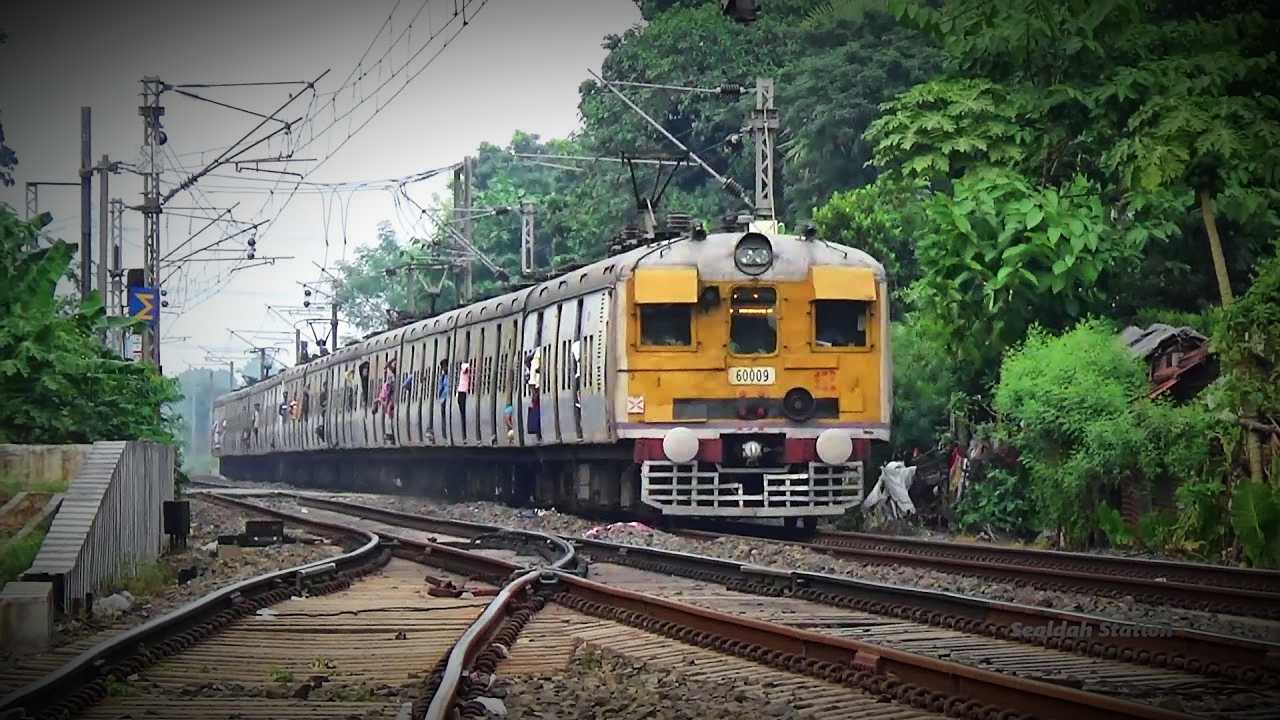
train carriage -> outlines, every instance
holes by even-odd
[[[886,283],[883,267],[863,251],[806,237],[752,230],[746,232],[688,233],[631,250],[521,290],[472,304],[376,336],[218,399],[214,411],[223,473],[233,477],[375,491],[402,488],[457,497],[502,497],[579,508],[646,510],[663,515],[804,518],[839,514],[860,499],[869,442],[888,440],[891,396]]]

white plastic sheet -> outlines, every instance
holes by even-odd
[[[865,513],[876,509],[887,517],[895,519],[902,518],[915,514],[916,510],[909,496],[909,489],[913,482],[917,467],[907,466],[898,460],[883,465],[879,479],[873,488],[863,500],[862,508]]]

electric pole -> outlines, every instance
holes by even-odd
[[[330,352],[335,352],[339,349],[338,328],[338,304],[334,296],[330,303],[331,308],[330,323]]]
[[[472,245],[473,220],[471,216],[472,196],[472,157],[466,156],[454,174],[454,218],[461,218],[461,234],[467,245]],[[460,269],[458,286],[459,304],[464,304],[470,301],[473,295],[472,278],[472,260],[469,252]]]
[[[751,116],[751,126],[754,140],[755,156],[755,214],[758,219],[776,220],[773,179],[774,161],[774,137],[779,126],[778,114],[774,102],[774,81],[770,78],[756,78],[756,104]]]
[[[160,104],[160,96],[165,86],[157,76],[146,76],[141,80],[143,104],[138,109],[144,121],[143,161],[146,165],[143,175],[144,199],[141,209],[144,217],[144,285],[156,292],[156,302],[159,302],[159,274],[160,246],[159,237],[161,208],[160,195],[160,175],[157,157],[157,148],[167,140],[161,128],[160,118],[164,115],[164,109]],[[143,329],[143,360],[155,365],[158,370],[161,366],[159,335],[159,309],[154,326],[146,325]]]
[[[81,301],[86,300],[92,291],[92,196],[91,121],[91,107],[81,106],[81,165],[80,170],[81,204],[80,282]]]
[[[110,216],[110,239],[112,255],[111,273],[112,281],[111,303],[114,307],[114,314],[123,315],[127,313],[123,290],[122,250],[123,232],[122,228],[124,207],[123,201],[119,199],[112,199],[109,206]],[[122,329],[118,331],[118,349],[122,358],[126,358],[128,352],[127,343],[128,332]]]
[[[535,247],[534,206],[530,201],[522,200],[519,207],[521,222],[521,271],[523,275],[531,275],[535,267],[534,251]],[[554,254],[554,245],[551,250],[552,258]]]
[[[100,191],[99,208],[99,251],[98,274],[98,291],[108,315],[112,314],[108,291],[108,282],[110,263],[111,246],[109,189],[108,174],[112,168],[108,156],[104,154],[99,165],[95,168],[99,174]]]
[[[266,356],[267,348],[263,347],[258,348],[260,366],[259,381],[266,379],[268,375],[267,373]]]

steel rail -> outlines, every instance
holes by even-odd
[[[1018,555],[980,557],[991,548],[967,548],[957,544],[945,553],[922,554],[906,549],[881,549],[893,543],[881,540],[881,547],[870,547],[777,538],[774,527],[735,536],[798,547],[830,555],[853,558],[862,562],[920,567],[946,572],[999,579],[1036,586],[1105,592],[1113,596],[1129,595],[1140,601],[1154,603],[1168,602],[1186,608],[1268,618],[1280,618],[1280,592],[1168,580],[1163,577],[1142,577],[1137,568],[1149,566],[1140,563],[1124,574],[1097,572],[1089,568],[1087,559],[1074,559],[1072,567],[1052,567],[1017,562]],[[696,538],[716,538],[735,535],[701,530],[681,530],[677,533]],[[1110,567],[1123,567],[1111,558]],[[1265,578],[1270,571],[1255,571]],[[1074,555],[1060,552],[1057,557]]]
[[[550,564],[551,569],[568,572],[580,572],[578,557],[572,539],[535,531],[507,528],[487,524],[412,514],[326,498],[293,495],[300,505],[351,515],[358,507],[359,517],[401,527],[428,532],[436,532],[478,540],[503,536],[524,538],[528,547],[543,553],[544,557],[555,558]]]
[[[746,590],[781,592],[827,604],[846,606],[854,598],[861,608],[880,614],[894,614],[921,622],[1095,656],[1175,668],[1212,675],[1225,675],[1268,685],[1280,685],[1280,644],[1199,631],[1146,624],[974,597],[950,592],[884,584],[836,575],[762,567],[735,561],[641,546],[632,546],[585,539],[576,541],[594,560],[647,567],[663,566],[664,571],[699,578],[717,577],[723,581],[746,580]],[[1053,638],[1053,630],[1079,627],[1081,639]]]
[[[883,688],[891,686],[903,690],[900,699],[909,702],[945,703],[954,708],[985,705],[1039,717],[1068,717],[1078,720],[1129,718],[1145,720],[1189,720],[1190,715],[1034,680],[1007,675],[846,638],[836,637],[740,617],[590,581],[556,570],[559,592],[553,599],[574,609],[630,623],[686,641],[737,649],[798,672]],[[411,548],[435,559],[450,555],[469,564],[473,571],[484,568],[516,569],[515,564],[471,552],[383,532],[382,536],[395,538],[402,551]],[[452,670],[436,692],[448,688],[436,709],[449,708],[466,663],[447,663]],[[415,518],[406,513],[326,500],[329,505],[347,505],[346,514],[369,511],[383,518]],[[462,656],[476,652],[486,629],[478,628],[461,650]],[[307,523],[308,516],[257,506],[256,510]],[[489,627],[517,593],[508,593],[485,622]],[[475,530],[482,524],[430,519],[433,524],[454,524]],[[520,577],[528,586],[538,574],[527,573]],[[758,571],[785,573],[757,567]]]
[[[575,609],[616,618],[701,643],[729,648],[733,643],[759,646],[786,665],[823,675],[858,670],[878,676],[889,676],[946,697],[930,699],[931,703],[967,701],[1037,717],[1082,720],[1113,720],[1117,718],[1140,718],[1146,720],[1187,720],[1191,715],[1034,680],[998,673],[843,637],[837,637],[728,614],[602,584],[569,575],[560,576],[563,592],[554,599]],[[636,613],[651,619],[647,622],[635,617]]]
[[[868,533],[821,531],[813,538],[814,544],[837,547],[876,547],[913,552],[918,555],[934,555],[946,557],[981,557],[1004,563],[1011,561],[1034,567],[1061,567],[1093,573],[1129,577],[1157,578],[1169,582],[1210,585],[1220,588],[1236,588],[1280,593],[1280,571],[1168,560],[1101,555],[1055,550],[994,545],[979,545],[918,538],[886,536]]]
[[[238,582],[209,593],[168,613],[99,643],[37,681],[11,693],[0,701],[0,712],[36,710],[47,705],[54,698],[69,697],[74,689],[99,679],[119,661],[165,638],[241,604],[245,599],[277,588],[285,581],[299,582],[341,572],[371,562],[380,549],[381,540],[377,534],[339,524],[308,523],[332,532],[362,538],[363,544],[351,552],[286,569],[274,571]]]
[[[663,573],[675,569],[691,577],[715,577],[724,582],[745,582],[757,588],[788,592],[820,602],[841,605],[854,598],[872,612],[894,614],[924,622],[1083,654],[1234,678],[1269,685],[1280,685],[1280,644],[1187,629],[1115,620],[1093,615],[1055,610],[940,591],[891,585],[840,576],[761,567],[747,563],[651,547],[627,545],[575,537],[563,537],[597,560],[629,564],[647,560],[650,566],[663,565]],[[300,504],[419,530],[472,537],[500,530],[497,526],[408,513],[328,498],[319,498],[283,492],[279,494],[294,497]],[[1082,639],[1054,637],[1052,631],[1065,625],[1084,628]]]
[[[513,601],[530,586],[537,582],[543,570],[532,570],[506,584],[484,611],[468,628],[450,651],[440,683],[433,696],[425,714],[425,720],[447,720],[451,709],[460,699],[463,678],[471,671],[477,658],[490,644],[510,615]]]

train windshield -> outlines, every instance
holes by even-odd
[[[818,347],[867,347],[867,334],[868,302],[851,300],[814,300],[815,340]]]
[[[777,337],[776,290],[770,287],[745,287],[732,289],[730,311],[730,353],[737,355],[756,355],[771,354],[776,351]]]
[[[689,304],[660,303],[640,305],[640,320],[641,344],[647,346],[688,346],[692,344],[692,335],[691,326],[693,305]]]

